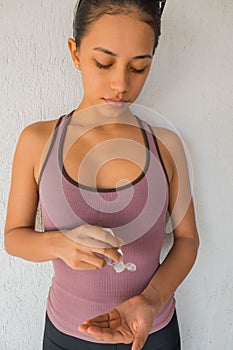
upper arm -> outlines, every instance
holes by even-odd
[[[5,237],[13,229],[21,227],[27,227],[34,228],[36,212],[38,203],[38,187],[34,175],[34,167],[38,146],[38,123],[34,123],[26,127],[21,133],[16,147],[12,165],[11,182],[9,195],[5,228]]]
[[[172,221],[173,231],[175,238],[182,237],[187,237],[194,238],[198,241],[198,234],[196,224],[194,207],[190,182],[188,166],[183,144],[179,136],[170,130],[162,129],[158,132],[157,128],[157,132],[159,135],[159,141],[166,149],[165,157],[161,153],[162,159],[166,158],[165,163],[170,165],[171,173],[169,183],[169,210],[171,221]]]

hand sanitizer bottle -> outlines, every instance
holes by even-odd
[[[103,257],[107,263],[108,265],[113,266],[114,270],[118,273],[122,272],[126,269],[129,271],[133,272],[136,271],[136,265],[132,263],[123,264],[125,263],[122,261],[118,263],[107,257],[103,255]],[[113,232],[110,228],[104,228],[102,229],[108,232],[113,236],[115,236]],[[123,257],[123,253],[121,249],[119,247],[118,251]]]

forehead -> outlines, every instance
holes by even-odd
[[[123,53],[126,55],[143,54],[151,54],[154,46],[154,33],[152,28],[146,23],[137,19],[135,15],[103,15],[96,21],[92,23],[86,35],[82,40],[81,49],[92,50],[94,47],[101,46],[120,55]]]

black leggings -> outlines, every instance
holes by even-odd
[[[132,344],[125,344],[121,343],[117,344],[109,343],[111,344],[105,344],[86,341],[63,333],[58,330],[51,322],[46,312],[45,328],[44,331],[43,350],[131,350]],[[175,312],[169,324],[162,329],[149,335],[145,344],[142,350],[180,350],[180,339],[179,328],[177,319],[176,312]]]

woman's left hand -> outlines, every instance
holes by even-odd
[[[103,340],[110,343],[123,343],[128,344],[133,342],[131,350],[141,350],[143,347],[151,330],[154,317],[156,313],[154,305],[153,307],[143,295],[138,295],[127,300],[123,303],[117,306],[106,314],[100,315],[89,320],[85,321],[85,323],[79,326],[79,330],[88,334],[95,338],[97,340]]]

